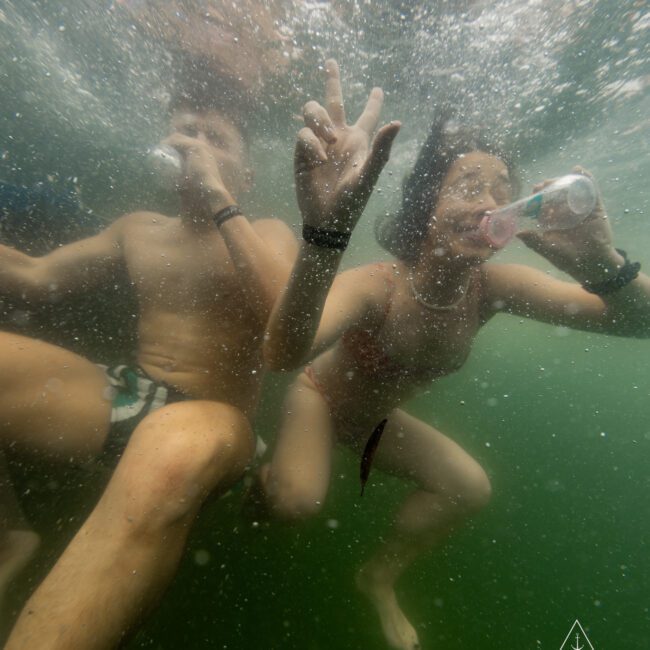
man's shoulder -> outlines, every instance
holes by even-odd
[[[139,228],[145,225],[149,227],[157,225],[167,225],[176,219],[156,212],[142,210],[124,214],[113,221],[110,228],[123,232]]]
[[[289,226],[279,218],[260,218],[250,222],[252,226],[260,236],[264,237],[265,235],[272,236],[289,236],[294,237],[293,233]]]
[[[168,222],[174,219],[172,218],[157,212],[141,210],[142,211],[136,211],[124,214],[116,219],[114,223],[118,223],[118,222],[124,226],[134,225],[144,223]]]
[[[260,238],[274,249],[286,257],[287,260],[291,261],[297,253],[298,247],[298,242],[291,228],[282,220],[275,218],[261,218],[252,222],[252,227]]]

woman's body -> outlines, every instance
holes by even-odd
[[[411,562],[489,500],[490,486],[483,469],[452,440],[398,408],[432,380],[458,370],[467,358],[477,331],[496,313],[502,311],[560,325],[606,333],[649,336],[650,280],[642,275],[604,299],[573,283],[558,281],[537,270],[519,265],[484,264],[495,252],[479,235],[478,226],[484,213],[510,201],[513,182],[506,164],[494,155],[470,148],[451,148],[446,163],[431,176],[436,185],[418,207],[423,216],[417,246],[395,264],[369,265],[335,276],[342,251],[304,242],[286,293],[270,320],[265,352],[273,368],[288,368],[316,358],[293,386],[288,396],[285,418],[271,463],[262,472],[262,482],[272,509],[286,517],[299,517],[319,510],[329,485],[332,446],[338,440],[360,451],[375,426],[384,418],[389,419],[375,457],[375,467],[409,480],[416,487],[397,512],[393,533],[358,573],[358,584],[376,606],[389,644],[402,650],[419,647],[416,633],[400,609],[394,593],[394,583]],[[306,104],[305,121],[311,133],[300,132],[296,156],[298,197],[306,225],[323,230],[352,230],[376,178],[348,152],[349,142],[375,130],[381,102],[377,100],[360,128],[345,125],[336,66],[332,61],[328,66],[328,111],[312,103]],[[524,241],[581,282],[597,283],[618,273],[624,261],[611,245],[611,233],[600,204],[584,225],[568,233],[527,234]],[[376,156],[378,147],[387,159],[386,126],[376,136],[369,160]]]

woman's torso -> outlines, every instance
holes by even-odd
[[[434,380],[452,373],[461,367],[469,355],[473,341],[484,320],[483,270],[479,266],[472,270],[466,292],[456,306],[451,309],[428,308],[416,301],[408,277],[409,270],[404,266],[387,263],[367,267],[373,282],[379,275],[385,286],[381,305],[377,305],[376,316],[348,329],[332,348],[318,357],[313,363],[308,374],[329,403],[334,417],[348,428],[367,430],[407,399],[413,396]]]

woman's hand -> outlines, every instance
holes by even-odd
[[[305,105],[303,111],[305,126],[299,133],[295,150],[294,167],[298,202],[305,224],[318,228],[349,233],[355,226],[389,157],[392,143],[400,128],[399,122],[392,122],[380,128],[371,144],[371,138],[376,128],[383,102],[383,91],[379,88],[373,88],[363,112],[354,125],[346,124],[338,64],[333,60],[328,60],[325,65],[327,77],[326,86],[326,108],[312,100]]]
[[[526,231],[517,235],[527,246],[547,259],[557,267],[579,281],[596,283],[608,277],[625,262],[613,247],[613,236],[609,220],[605,213],[603,202],[599,193],[596,205],[592,213],[581,223],[572,229],[540,231]],[[551,179],[534,186],[533,191],[538,192],[555,180]],[[572,172],[586,175],[593,180],[593,176],[583,169],[577,166]]]

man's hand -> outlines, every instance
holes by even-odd
[[[305,224],[319,228],[347,232],[353,229],[362,213],[383,168],[388,160],[392,143],[400,128],[399,122],[393,122],[380,128],[371,144],[370,140],[376,128],[383,102],[383,91],[379,88],[373,88],[363,113],[353,126],[346,123],[338,65],[335,60],[328,60],[325,65],[327,77],[326,86],[326,108],[312,100],[304,106],[303,112],[305,127],[299,133],[295,150],[294,167],[298,202]]]
[[[571,275],[580,282],[598,282],[608,277],[625,261],[614,249],[612,230],[600,194],[594,210],[582,223],[573,228],[561,230],[535,231],[526,231],[519,234],[520,239],[530,248],[550,261],[559,269]],[[533,191],[538,192],[556,180],[551,179],[535,185]],[[592,177],[586,170],[576,166],[572,172]]]
[[[212,213],[237,202],[226,187],[220,172],[220,152],[201,134],[196,137],[192,137],[179,133],[174,133],[161,142],[172,147],[180,153],[184,160],[180,191],[184,194],[189,203],[199,213],[205,212]]]

